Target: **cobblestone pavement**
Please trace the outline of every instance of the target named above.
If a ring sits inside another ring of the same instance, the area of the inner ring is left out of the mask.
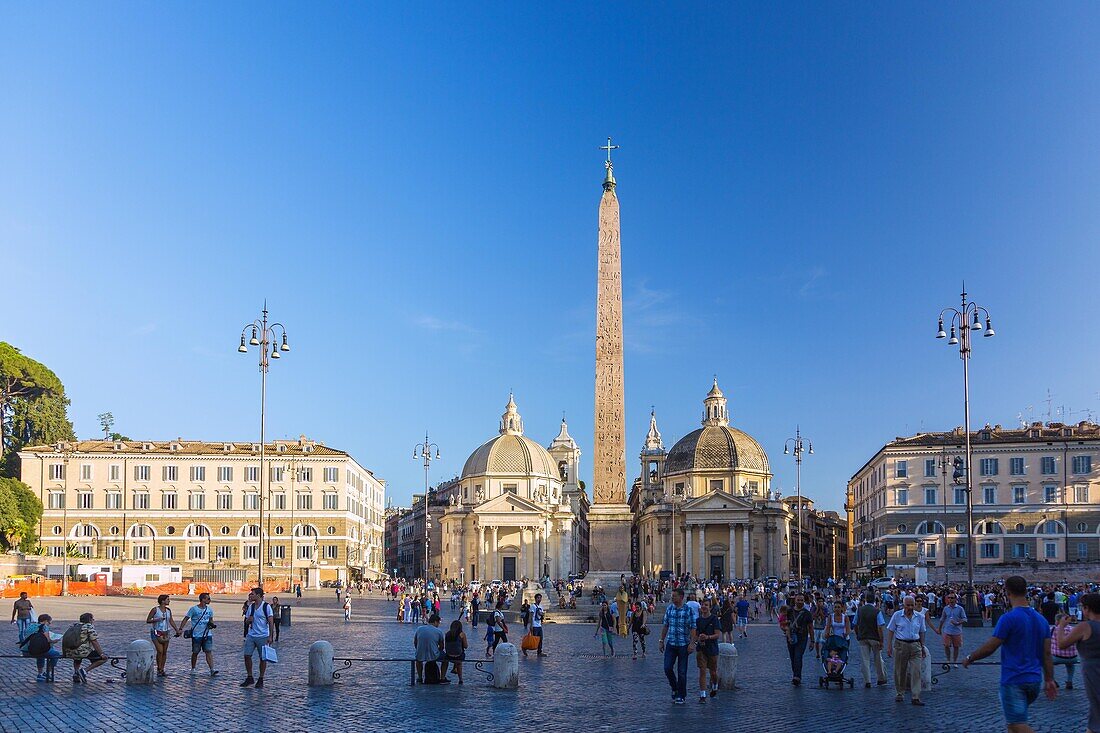
[[[310,688],[306,685],[307,649],[318,638],[332,642],[339,657],[411,657],[413,626],[395,623],[393,606],[378,599],[353,599],[354,620],[345,624],[332,594],[304,598],[278,645],[281,663],[269,672],[265,690],[238,687],[243,675],[237,628],[241,597],[217,598],[214,604],[219,623],[215,654],[220,676],[189,675],[189,641],[174,639],[169,652],[168,677],[151,686],[126,687],[108,665],[94,671],[87,685],[73,686],[68,661],[60,661],[56,684],[35,683],[32,660],[0,659],[0,683],[8,693],[0,699],[0,731],[220,731],[406,731],[426,724],[456,730],[475,730],[494,720],[509,728],[603,731],[666,731],[682,725],[723,726],[744,719],[771,732],[842,725],[845,730],[1004,730],[997,694],[999,666],[952,670],[925,696],[926,708],[894,703],[892,686],[863,689],[855,650],[848,669],[856,676],[856,689],[818,689],[816,660],[807,656],[804,687],[792,688],[785,645],[773,626],[750,626],[750,639],[739,641],[738,691],[723,693],[705,705],[671,706],[656,647],[656,627],[647,659],[631,660],[629,640],[617,644],[618,658],[603,658],[589,626],[550,624],[546,630],[546,659],[521,659],[519,691],[491,689],[482,675],[468,668],[465,685],[408,687],[409,665],[355,663],[332,688]],[[132,639],[148,638],[144,618],[152,599],[111,598],[75,599],[41,599],[38,610],[53,614],[61,631],[83,610],[93,610],[106,652],[121,656]],[[1032,723],[1038,731],[1063,733],[1083,729],[1088,707],[1079,672],[1078,689],[1032,705]],[[988,629],[966,629],[965,650],[973,649],[991,634]],[[485,652],[479,635],[467,628],[471,659]],[[16,636],[13,626],[0,631],[6,653],[12,653]],[[172,606],[180,617],[193,601],[177,597]],[[933,659],[939,659],[943,649],[933,648]]]

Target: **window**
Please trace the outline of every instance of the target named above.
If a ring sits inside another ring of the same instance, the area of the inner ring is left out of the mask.
[[[921,535],[944,532],[944,525],[938,521],[924,521],[919,524],[916,531],[916,534]]]
[[[52,491],[49,493],[48,504],[48,509],[61,509],[65,508],[65,494],[60,491]]]
[[[1084,522],[1079,522],[1076,526],[1078,532],[1086,532],[1088,525]]]
[[[194,492],[189,494],[188,501],[188,508],[191,510],[205,510],[205,494],[200,492]]]
[[[985,486],[983,489],[983,500],[984,504],[997,504],[997,492],[995,486]]]
[[[106,493],[106,509],[122,509],[122,493],[117,491],[112,491]]]
[[[286,546],[281,544],[274,545],[269,546],[272,561],[273,560],[285,560],[286,556]]]
[[[925,553],[925,557],[931,559],[935,559],[937,551],[937,544],[933,542],[931,543],[925,543],[924,548]]]
[[[937,503],[937,490],[934,488],[925,488],[925,505],[933,505]]]
[[[338,494],[330,492],[323,495],[323,510],[338,510]]]
[[[1056,474],[1056,461],[1055,457],[1041,457],[1041,473],[1044,475],[1052,475]]]
[[[323,545],[323,558],[327,560],[332,560],[338,558],[338,545]]]
[[[121,559],[121,548],[116,545],[111,545],[106,548],[106,559],[111,560],[117,560]]]
[[[897,505],[900,506],[908,506],[908,489],[897,489],[896,491]]]
[[[247,466],[245,469],[245,482],[255,483],[259,481],[259,466]]]
[[[113,482],[117,482],[121,480],[121,466],[118,464],[111,464],[109,467],[109,481]]]
[[[907,533],[907,525],[903,523],[904,524],[899,524],[897,527],[897,531],[899,534],[903,534]]]
[[[140,509],[149,509],[150,505],[150,494],[146,491],[133,492],[133,509],[137,510]]]
[[[1088,503],[1089,499],[1088,485],[1082,484],[1074,485],[1074,499],[1075,503]]]
[[[937,462],[936,459],[926,459],[925,464],[924,477],[934,477],[936,474],[936,466]]]
[[[1037,526],[1036,531],[1039,534],[1058,534],[1062,532],[1062,527],[1061,523],[1055,520],[1047,520],[1042,522]]]
[[[1013,487],[1013,504],[1026,504],[1026,486],[1020,486],[1018,485]]]
[[[166,561],[171,561],[176,559],[176,550],[175,546],[169,545],[163,545],[162,548],[162,559]]]
[[[232,546],[228,545],[219,545],[215,547],[216,560],[230,560],[232,557]]]
[[[986,559],[995,559],[1000,557],[1000,546],[996,543],[981,543],[980,556]]]
[[[1078,475],[1091,473],[1091,455],[1081,455],[1079,456],[1074,456],[1072,463],[1072,472]]]
[[[166,482],[174,482],[178,481],[178,466],[174,465],[166,465],[162,467],[162,480]]]
[[[233,482],[233,466],[222,466],[218,468],[218,482],[224,483]]]
[[[956,543],[952,545],[952,557],[957,558],[966,558],[967,556],[965,543]]]
[[[65,477],[65,465],[60,463],[55,464],[50,464],[49,469],[49,479],[52,481],[62,481]]]
[[[720,479],[716,480],[710,480],[710,491],[721,491],[723,488],[723,481]]]
[[[284,466],[271,466],[269,469],[269,480],[272,482],[282,482],[284,479]]]
[[[178,496],[176,492],[162,492],[162,509],[167,510],[173,510],[178,508]]]
[[[78,495],[78,502],[77,507],[80,509],[93,509],[93,496],[92,492],[80,492]]]
[[[902,558],[908,557],[908,547],[907,543],[899,543],[897,546],[897,557]]]
[[[149,465],[135,465],[134,470],[134,478],[136,481],[149,482],[151,470]]]
[[[297,559],[302,560],[312,560],[314,547],[311,545],[298,545],[296,553]]]
[[[192,544],[188,546],[188,560],[192,562],[198,561],[199,562],[205,562],[206,558],[206,546],[203,544]]]
[[[299,510],[312,510],[312,493],[300,492],[297,495],[297,501],[296,508]]]
[[[1054,503],[1058,501],[1058,487],[1053,485],[1046,485],[1043,487],[1044,493],[1044,501],[1047,503]]]
[[[80,480],[86,482],[92,481],[93,473],[93,466],[90,464],[82,464],[80,468]]]
[[[1012,557],[1016,559],[1020,559],[1025,558],[1027,554],[1026,545],[1025,543],[1014,543],[1012,547]]]
[[[897,460],[895,464],[895,478],[908,478],[907,460]]]
[[[1023,457],[1014,457],[1010,459],[1010,475],[1017,476],[1025,475],[1025,463]]]
[[[190,480],[193,482],[205,482],[205,466],[192,466],[190,469]]]
[[[995,458],[984,458],[980,460],[980,476],[994,476],[998,475],[999,469],[999,459]]]
[[[150,559],[150,545],[136,545],[133,547],[134,553],[134,560],[147,561]]]
[[[299,472],[299,480],[303,482],[308,483],[312,481],[312,467],[302,467]]]
[[[220,510],[232,510],[232,494],[228,492],[219,492],[217,495],[217,508]]]
[[[248,492],[244,494],[244,510],[257,510],[259,507],[259,494],[255,492]]]
[[[1057,542],[1044,542],[1044,557],[1047,559],[1053,559],[1057,558]]]
[[[954,504],[959,505],[966,505],[966,488],[954,488]]]
[[[280,492],[273,495],[273,509],[278,510],[286,510],[286,495],[284,492]]]
[[[257,560],[259,556],[258,545],[256,544],[248,544],[243,546],[242,551],[242,560]]]
[[[335,483],[338,481],[338,477],[339,471],[338,467],[326,467],[324,470],[324,481],[328,483]]]
[[[1088,558],[1088,542],[1077,542],[1077,555],[1078,559],[1083,560]]]

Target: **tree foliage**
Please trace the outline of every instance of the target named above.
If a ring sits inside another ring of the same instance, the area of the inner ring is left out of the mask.
[[[30,552],[38,542],[37,531],[43,511],[42,503],[27,485],[17,479],[0,477],[0,542],[6,550],[17,549]]]
[[[18,471],[18,451],[28,445],[52,443],[61,440],[75,440],[75,433],[67,415],[68,400],[62,383],[55,373],[42,364],[24,355],[15,347],[5,342],[0,342],[0,476],[16,476]]]

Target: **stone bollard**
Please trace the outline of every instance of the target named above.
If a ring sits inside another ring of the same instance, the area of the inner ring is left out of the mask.
[[[309,647],[308,668],[308,686],[330,686],[334,684],[333,674],[334,670],[334,652],[333,647],[328,641],[318,640]]]
[[[151,641],[144,639],[137,639],[130,643],[127,650],[126,674],[125,681],[126,685],[141,685],[155,683],[155,651]]]
[[[493,672],[494,678],[492,683],[495,688],[504,689],[518,689],[519,675],[519,653],[517,647],[511,643],[502,643],[497,646],[493,656]]]
[[[732,690],[737,689],[735,685],[739,653],[733,643],[719,643],[718,670],[719,690]]]

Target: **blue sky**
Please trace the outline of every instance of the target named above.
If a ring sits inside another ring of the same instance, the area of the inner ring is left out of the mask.
[[[96,414],[110,409],[120,430],[136,438],[253,439],[258,431],[259,382],[254,361],[235,352],[241,326],[257,316],[264,299],[289,330],[294,351],[271,369],[268,436],[310,436],[346,450],[389,482],[391,498],[402,504],[423,482],[410,450],[428,429],[444,455],[432,468],[432,482],[458,474],[466,456],[494,432],[511,388],[531,436],[548,444],[564,411],[583,451],[582,476],[591,476],[596,222],[604,138],[614,135],[623,227],[628,467],[633,476],[652,404],[668,445],[695,427],[713,373],[729,397],[732,421],[764,444],[782,490],[794,490],[794,463],[781,450],[798,423],[816,447],[803,472],[805,493],[839,510],[846,480],[884,442],[898,435],[961,425],[961,368],[957,353],[933,339],[936,313],[956,301],[961,282],[994,316],[998,337],[978,343],[972,366],[973,422],[1015,424],[1019,413],[1045,419],[1047,389],[1073,420],[1100,416],[1094,332],[1100,201],[1100,12],[1095,5],[856,3],[758,5],[578,4],[571,7],[447,4],[402,7],[178,4],[96,6],[53,3],[0,9],[0,255],[5,275],[0,337],[53,367],[68,387],[78,434],[97,434]]]

